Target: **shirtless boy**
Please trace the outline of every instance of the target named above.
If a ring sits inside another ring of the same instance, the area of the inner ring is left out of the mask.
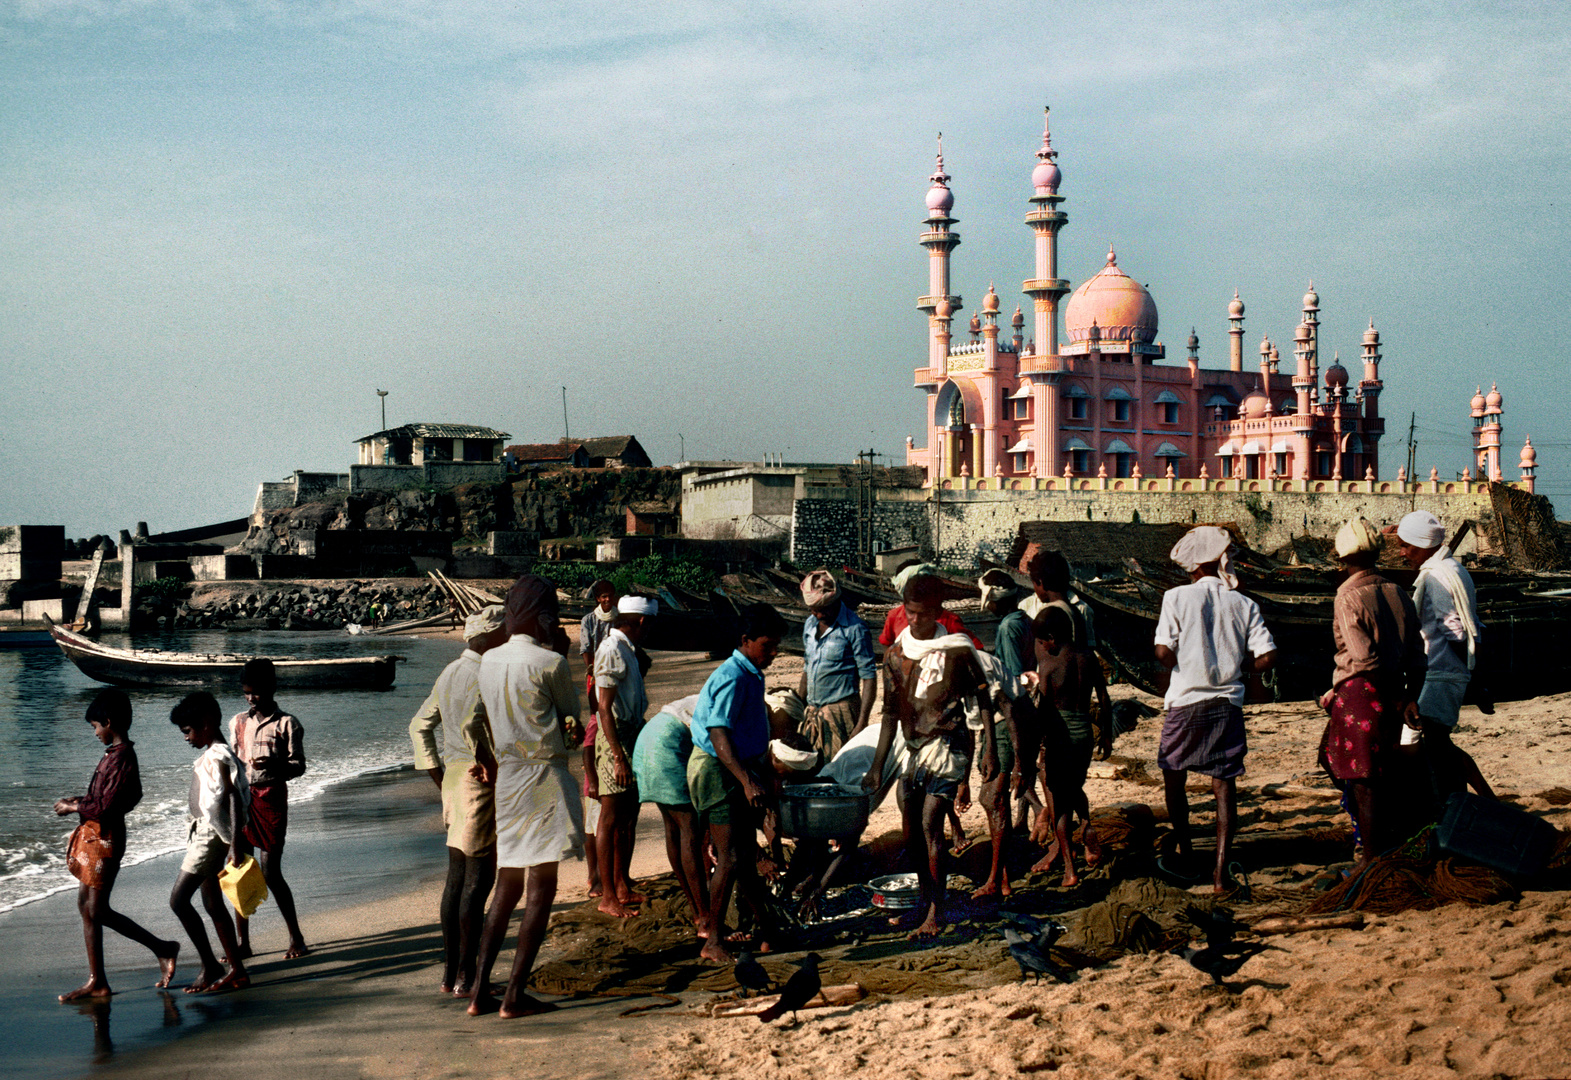
[[[968,773],[977,740],[967,724],[966,704],[973,702],[982,732],[992,735],[993,711],[985,677],[966,636],[940,633],[937,618],[942,609],[942,585],[935,577],[919,576],[906,583],[903,602],[910,622],[885,654],[882,725],[876,757],[863,782],[865,789],[879,786],[898,723],[910,749],[909,765],[901,781],[905,848],[914,863],[921,891],[915,918],[922,919],[910,934],[911,939],[934,937],[944,929],[940,909],[944,893],[943,841],[945,820]],[[986,784],[1000,773],[995,739],[981,738],[981,778]]]
[[[1090,699],[1095,692],[1102,717],[1111,717],[1111,704],[1100,662],[1090,649],[1075,642],[1075,629],[1070,616],[1061,606],[1047,606],[1040,611],[1033,623],[1044,745],[1044,779],[1052,796],[1054,846],[1032,871],[1045,873],[1061,858],[1063,862],[1062,886],[1071,888],[1078,883],[1070,837],[1074,814],[1078,813],[1086,826],[1084,838],[1088,864],[1095,865],[1100,853],[1090,825],[1089,808],[1084,786],[1095,740],[1091,720]],[[1103,742],[1111,741],[1111,724],[1103,727]]]

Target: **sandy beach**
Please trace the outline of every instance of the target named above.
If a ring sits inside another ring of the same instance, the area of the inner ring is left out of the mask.
[[[1322,931],[1279,938],[1224,988],[1168,952],[1141,952],[1080,971],[1072,983],[1020,984],[987,905],[958,904],[952,931],[929,945],[908,945],[878,919],[864,919],[825,939],[825,983],[861,981],[873,993],[854,1007],[805,1011],[799,1023],[709,1018],[706,1006],[734,989],[728,973],[698,963],[696,943],[675,946],[650,960],[635,989],[666,997],[578,996],[550,1015],[518,1021],[467,1017],[462,1003],[436,994],[440,836],[427,871],[375,884],[382,897],[333,907],[304,898],[301,907],[313,955],[284,963],[282,931],[271,919],[259,924],[253,989],[218,999],[160,996],[119,974],[120,997],[159,1000],[179,1036],[57,1075],[185,1076],[223,1063],[250,1076],[477,1077],[521,1074],[544,1077],[717,1077],[762,1070],[780,1076],[999,1076],[1048,1071],[1067,1076],[1189,1077],[1338,1075],[1439,1077],[1548,1076],[1571,1074],[1571,966],[1565,946],[1571,895],[1533,891],[1508,902],[1370,917],[1362,931]],[[1250,708],[1248,774],[1240,781],[1240,855],[1254,890],[1254,903],[1236,903],[1242,917],[1308,898],[1303,886],[1351,856],[1351,836],[1333,790],[1314,765],[1323,715],[1306,703]],[[1501,705],[1492,718],[1465,709],[1457,737],[1503,796],[1565,828],[1571,812],[1554,789],[1571,787],[1571,696]],[[655,929],[590,913],[580,862],[564,864],[555,924],[540,961],[552,983],[582,979],[586,940],[610,954]],[[1087,788],[1094,809],[1142,803],[1161,813],[1155,721],[1124,735]],[[1072,913],[1111,894],[1106,869],[1089,875],[1077,890],[1065,890],[1011,862],[1015,907]],[[695,654],[657,654],[649,694],[657,704],[695,691],[715,663]],[[421,777],[405,773],[388,787],[437,834],[437,789]],[[645,879],[666,871],[658,817],[645,806],[634,872]],[[771,687],[794,684],[799,662],[783,657],[768,674]],[[898,827],[892,801],[876,812],[869,840]],[[1192,795],[1200,835],[1210,828],[1210,796],[1197,788]],[[975,806],[963,818],[968,833],[985,839],[986,823]],[[796,955],[784,952],[766,965],[783,978]],[[78,947],[70,926],[54,932],[61,949]],[[986,846],[978,844],[956,870],[974,869]],[[1142,697],[1129,687],[1114,687],[1115,697]]]

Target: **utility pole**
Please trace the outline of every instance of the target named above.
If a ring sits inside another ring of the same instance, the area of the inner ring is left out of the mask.
[[[1416,420],[1416,410],[1410,414],[1410,426],[1407,444],[1407,468],[1406,473],[1409,483],[1415,480],[1414,472],[1416,465],[1416,444],[1415,440]]]
[[[568,421],[567,388],[563,386],[561,387],[564,419],[564,442],[570,442],[570,433]]]
[[[380,399],[381,411],[381,430],[387,430],[385,404],[385,399],[389,392],[378,388],[375,392]]]
[[[686,462],[685,445],[685,438],[680,432],[678,435],[681,449],[680,450],[680,460]]]

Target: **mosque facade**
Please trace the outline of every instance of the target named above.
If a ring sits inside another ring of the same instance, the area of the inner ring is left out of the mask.
[[[1026,219],[1035,239],[1035,276],[1021,287],[1032,303],[1033,338],[1025,338],[1025,312],[1017,306],[1007,334],[1000,324],[1000,297],[992,285],[969,323],[969,340],[955,341],[952,326],[964,303],[950,287],[951,255],[960,242],[953,197],[940,146],[920,242],[929,255],[929,286],[916,305],[928,318],[928,357],[913,379],[926,394],[926,447],[907,439],[906,464],[924,468],[930,485],[975,489],[1254,490],[1403,492],[1424,482],[1413,476],[1382,477],[1381,339],[1373,323],[1362,333],[1357,381],[1336,355],[1323,364],[1319,299],[1311,283],[1291,345],[1290,367],[1283,371],[1279,347],[1266,337],[1245,366],[1245,304],[1236,292],[1228,306],[1228,366],[1202,367],[1198,336],[1191,330],[1182,364],[1166,363],[1154,298],[1121,268],[1111,248],[1101,271],[1075,288],[1058,276],[1058,236],[1067,223],[1057,154],[1045,122]],[[1501,394],[1493,388],[1473,399],[1472,418],[1478,481],[1501,481]],[[1536,456],[1529,443],[1521,452],[1522,487],[1532,490]],[[1066,295],[1062,316],[1068,343],[1059,343],[1058,306]],[[1428,484],[1442,482],[1433,469]]]

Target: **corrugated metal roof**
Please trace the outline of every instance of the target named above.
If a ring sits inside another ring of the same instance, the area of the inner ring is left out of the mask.
[[[478,439],[507,439],[510,433],[489,428],[471,425],[426,423],[413,423],[379,432],[354,440],[358,443],[381,438],[455,438]]]

